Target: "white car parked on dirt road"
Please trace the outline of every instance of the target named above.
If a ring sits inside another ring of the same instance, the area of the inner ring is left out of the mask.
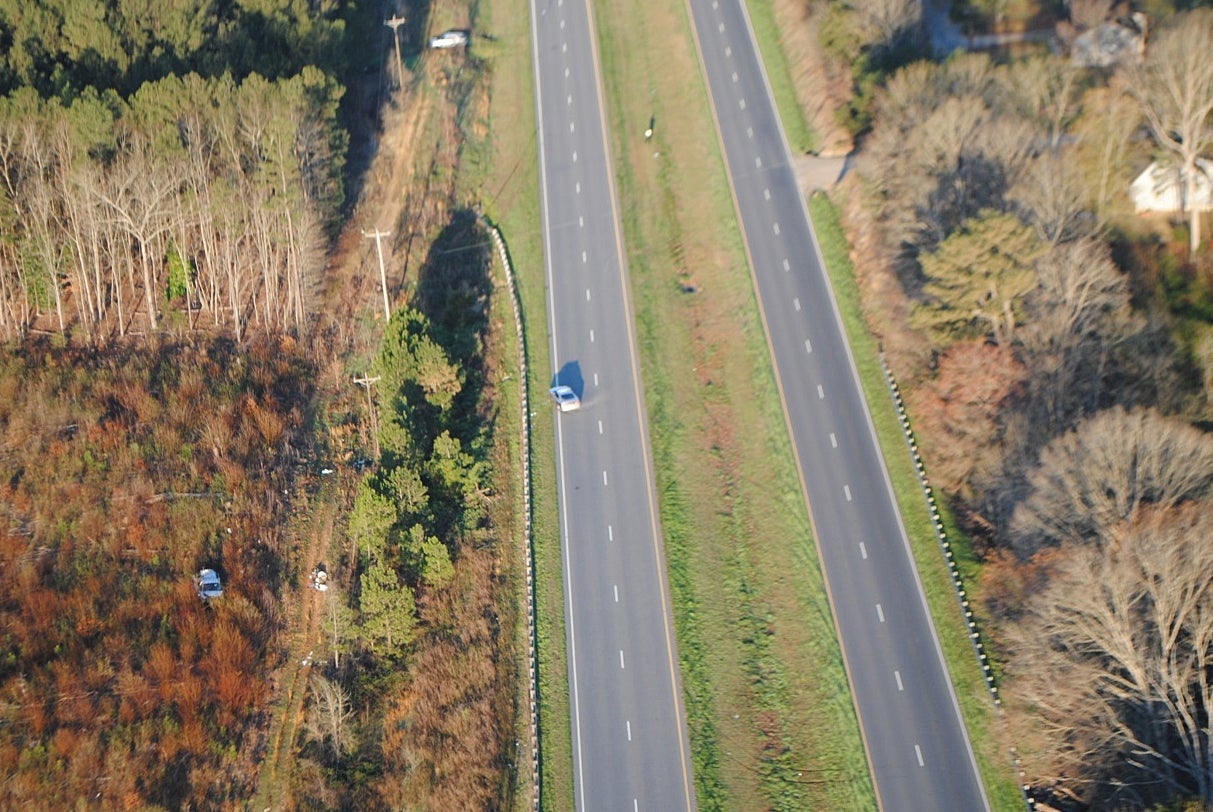
[[[469,41],[469,32],[465,30],[455,29],[451,29],[429,40],[429,46],[433,49],[448,49],[467,45]]]

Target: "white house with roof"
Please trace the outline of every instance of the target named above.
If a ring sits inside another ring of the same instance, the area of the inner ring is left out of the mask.
[[[1137,213],[1155,212],[1172,213],[1194,210],[1201,212],[1213,211],[1213,160],[1197,159],[1195,178],[1188,191],[1192,196],[1192,201],[1184,201],[1180,183],[1182,168],[1172,164],[1164,164],[1157,161],[1153,162],[1131,183],[1130,192]]]

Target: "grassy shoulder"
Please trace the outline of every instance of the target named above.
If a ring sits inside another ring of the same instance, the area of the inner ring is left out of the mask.
[[[700,75],[685,5],[677,0],[621,0],[596,6],[596,22],[632,294],[691,741],[697,795],[700,809],[862,809],[876,806],[767,350],[704,87],[698,81],[688,93],[687,78]],[[642,134],[653,114],[658,122],[652,142]]]
[[[762,2],[749,2],[745,4],[760,51],[779,115],[792,152],[805,153],[814,151],[819,147],[818,136],[809,125],[803,109],[797,98],[791,70],[780,42],[780,30],[776,19],[774,4],[768,0]]]
[[[810,213],[843,320],[926,596],[992,807],[996,810],[1016,810],[1024,808],[1010,757],[1000,733],[1001,721],[992,703],[968,637],[968,633],[914,468],[879,361],[879,347],[864,322],[847,241],[835,206],[823,195],[815,195],[809,202]],[[978,564],[964,538],[952,527],[949,531],[958,565],[966,582],[975,583]]]
[[[546,390],[550,367],[545,276],[540,207],[529,7],[521,0],[489,0],[480,7],[485,29],[493,32],[494,38],[476,46],[488,63],[492,88],[489,112],[489,142],[487,168],[477,183],[485,214],[499,226],[508,245],[523,308],[524,333],[532,397]],[[571,809],[573,805],[572,757],[565,645],[562,577],[552,417],[541,401],[531,401],[532,458],[532,532],[535,574],[535,607],[538,654],[541,797],[545,809]]]

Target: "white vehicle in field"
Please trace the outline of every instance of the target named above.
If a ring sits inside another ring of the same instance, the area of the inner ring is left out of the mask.
[[[223,593],[220,577],[213,569],[206,568],[201,570],[198,574],[196,582],[199,596],[205,600],[221,597]]]
[[[429,47],[433,49],[448,49],[468,45],[470,31],[458,29],[450,29],[439,35],[434,37],[429,40]]]
[[[548,391],[553,401],[561,412],[567,412],[579,410],[581,405],[580,400],[578,396],[571,387],[564,385],[558,385]]]

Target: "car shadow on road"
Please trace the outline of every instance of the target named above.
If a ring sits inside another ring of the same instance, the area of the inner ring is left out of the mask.
[[[575,392],[579,399],[584,399],[584,392],[585,386],[579,362],[573,361],[564,364],[552,379],[551,387],[555,387],[561,385],[568,386]]]

